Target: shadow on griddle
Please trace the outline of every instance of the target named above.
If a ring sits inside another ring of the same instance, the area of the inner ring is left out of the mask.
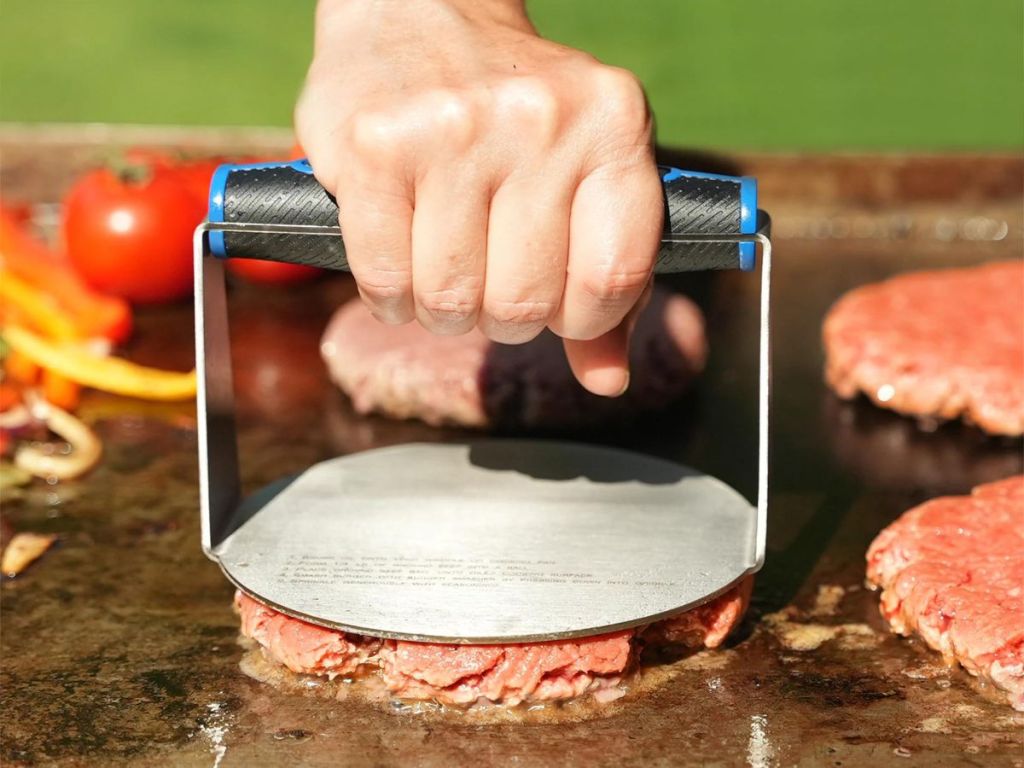
[[[565,355],[562,340],[547,330],[525,345],[492,344],[487,349],[478,382],[487,419],[494,431],[510,434],[601,431],[608,430],[620,431],[636,422],[638,415],[661,412],[677,401],[699,376],[703,361],[702,330],[695,321],[686,321],[682,330],[670,326],[669,316],[673,292],[657,289],[638,319],[630,350],[631,383],[625,393],[615,399],[591,394],[577,382]]]
[[[935,427],[876,407],[864,397],[847,402],[830,393],[823,399],[823,420],[832,452],[843,471],[832,476],[821,487],[826,491],[797,533],[782,546],[772,546],[772,525],[769,526],[769,554],[755,584],[754,605],[756,612],[772,612],[791,604],[810,577],[826,551],[853,546],[864,552],[868,542],[834,542],[837,533],[858,501],[867,493],[879,494],[907,501],[904,510],[921,500],[949,494],[963,494],[978,485],[1024,472],[1022,440],[989,436],[973,426],[954,421]]]
[[[764,566],[755,578],[754,592],[752,596],[752,613],[761,614],[777,611],[793,603],[798,594],[805,586],[832,542],[858,497],[858,490],[855,484],[841,481],[837,478],[832,484],[826,497],[817,503],[813,512],[793,538],[783,547],[771,547],[772,525],[769,521],[769,544]]]
[[[537,444],[509,440],[493,439],[469,442],[469,461],[474,466],[497,471],[512,471],[540,480],[566,481],[581,478],[597,483],[614,483],[637,482],[653,485],[673,484],[687,477],[701,476],[699,472],[671,462],[593,450],[573,450],[571,444],[554,442],[546,443],[551,448],[537,453],[532,449]]]
[[[833,452],[841,466],[874,488],[899,491],[926,491],[931,495],[968,492],[973,487],[1021,473],[1024,463],[1021,439],[990,436],[977,428],[958,421],[938,425],[923,423],[879,408],[863,397],[847,402],[831,394],[824,403],[824,413]]]

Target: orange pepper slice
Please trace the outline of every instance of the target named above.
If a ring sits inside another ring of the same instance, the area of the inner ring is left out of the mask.
[[[81,337],[74,320],[58,303],[52,296],[22,280],[6,270],[0,270],[0,299],[10,303],[34,327],[49,337],[60,340],[71,340]]]
[[[116,342],[126,341],[132,329],[132,313],[129,304],[121,298],[100,293],[86,285],[74,271],[67,259],[30,234],[9,209],[0,205],[0,267],[47,292],[73,317],[82,337],[102,336]]]
[[[23,355],[14,351],[9,351],[4,360],[4,371],[11,380],[22,385],[31,386],[37,383],[40,373],[40,368],[34,361]]]
[[[46,369],[82,385],[117,394],[146,399],[166,401],[192,399],[196,393],[196,374],[194,370],[187,373],[169,371],[141,366],[124,359],[115,357],[100,357],[90,353],[79,345],[50,341],[22,327],[11,325],[3,329],[3,337],[12,350]]]
[[[81,391],[81,385],[51,370],[44,370],[42,378],[42,387],[43,395],[46,401],[66,411],[72,411],[76,409],[80,401]]]

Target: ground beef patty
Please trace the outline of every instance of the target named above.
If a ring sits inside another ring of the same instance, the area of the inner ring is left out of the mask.
[[[1024,433],[1024,260],[989,264],[973,268],[911,273],[853,290],[836,303],[825,319],[826,379],[840,396],[850,398],[862,391],[878,405],[906,414],[947,419],[962,417],[992,434],[1017,435]]]
[[[905,635],[915,631],[931,647],[941,652],[949,663],[959,662],[971,673],[1006,692],[1013,708],[1024,711],[1024,475],[976,487],[970,496],[939,497],[910,510],[879,534],[867,552],[869,582],[882,588],[881,611],[894,630]]]
[[[706,351],[703,317],[698,308],[686,298],[657,289],[639,320],[631,349],[631,387],[621,398],[602,398],[586,392],[573,378],[559,339],[547,331],[526,345],[497,345],[475,330],[463,336],[434,336],[416,323],[390,327],[375,320],[360,300],[352,300],[337,311],[325,333],[320,347],[332,378],[350,398],[359,413],[375,412],[398,418],[417,418],[433,425],[451,424],[474,427],[544,428],[571,428],[627,418],[640,412],[660,409],[678,397],[705,365]]]
[[[391,695],[398,699],[436,701],[442,704],[468,706],[482,701],[512,706],[522,703],[567,700],[591,693],[598,701],[614,700],[624,694],[620,685],[637,664],[638,655],[645,646],[681,646],[692,649],[718,647],[741,619],[749,600],[753,579],[748,580],[712,601],[693,610],[646,627],[569,640],[507,645],[459,645],[382,640],[319,627],[284,615],[239,592],[234,603],[241,617],[241,634],[259,644],[265,657],[297,673],[335,678],[378,673]]]

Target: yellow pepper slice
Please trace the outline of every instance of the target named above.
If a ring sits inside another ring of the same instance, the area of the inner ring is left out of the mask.
[[[81,336],[72,317],[62,309],[54,298],[6,270],[0,270],[0,297],[18,309],[33,326],[49,337],[63,341],[77,338]]]
[[[20,326],[10,325],[3,329],[3,337],[12,349],[44,368],[86,386],[117,394],[144,399],[168,401],[190,399],[196,395],[196,375],[194,370],[187,373],[169,371],[141,366],[120,358],[95,356],[75,344],[53,343]]]

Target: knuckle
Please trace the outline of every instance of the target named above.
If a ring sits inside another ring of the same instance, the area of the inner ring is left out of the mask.
[[[650,128],[650,114],[645,94],[641,84],[634,74],[624,69],[607,66],[597,80],[599,97],[606,116],[613,129],[634,133],[648,133]]]
[[[500,97],[504,120],[512,123],[533,135],[550,136],[555,134],[561,122],[563,111],[563,102],[555,86],[546,79],[538,77],[522,77],[508,80],[503,86]]]
[[[471,288],[441,288],[419,292],[416,298],[420,307],[430,315],[437,318],[460,319],[471,317],[476,314],[479,304],[479,293]]]
[[[379,267],[366,270],[360,270],[356,278],[364,297],[371,302],[382,304],[388,304],[403,300],[410,292],[411,281],[408,271],[399,269],[393,270]]]
[[[487,303],[486,312],[491,321],[503,326],[520,326],[529,327],[546,325],[557,310],[557,303],[541,300],[492,300]]]
[[[306,153],[313,171],[314,176],[321,186],[330,191],[336,194],[339,186],[339,175],[337,165],[331,158],[325,157],[322,154],[311,152]]]
[[[521,93],[519,97],[523,110],[531,116],[541,118],[551,118],[558,115],[560,108],[560,101],[553,85],[546,80],[539,78],[534,78],[522,84]]]
[[[382,305],[391,304],[400,301],[406,292],[398,286],[390,285],[379,285],[360,282],[360,288],[365,298],[372,303]]]
[[[397,156],[401,152],[404,142],[403,132],[399,121],[386,113],[373,111],[364,111],[351,116],[347,122],[346,137],[350,145],[356,152],[365,153],[371,156],[388,158]]]
[[[471,138],[475,131],[477,123],[476,111],[472,100],[465,94],[453,91],[441,91],[433,96],[431,110],[436,128],[448,141],[463,142]]]
[[[612,267],[592,270],[581,279],[581,288],[590,297],[602,303],[617,303],[636,295],[644,289],[650,277],[650,268]]]

